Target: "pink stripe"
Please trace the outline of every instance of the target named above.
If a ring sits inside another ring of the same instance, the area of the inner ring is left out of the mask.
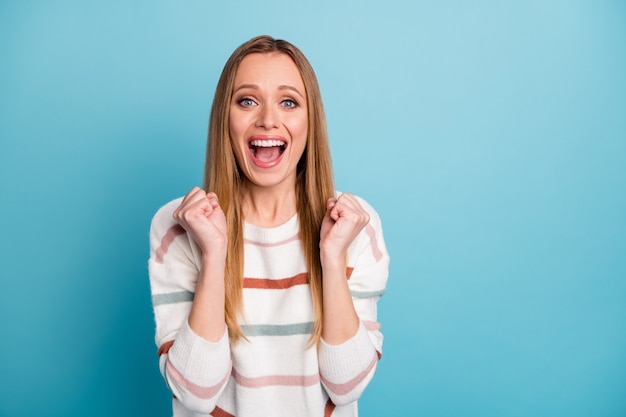
[[[242,386],[249,388],[261,388],[269,386],[300,386],[304,387],[317,384],[320,380],[319,374],[313,375],[269,375],[257,377],[246,377],[239,374],[233,369],[232,373],[237,383]]]
[[[363,323],[365,328],[370,331],[376,330],[377,331],[381,329],[381,324],[377,322],[365,320],[362,320]]]
[[[383,256],[383,254],[379,247],[377,242],[375,229],[371,225],[369,222],[366,226],[366,232],[370,238],[372,250],[374,256],[377,262],[381,260]]]
[[[289,243],[295,241],[299,240],[299,234],[296,234],[296,235],[292,237],[282,241],[273,243],[266,243],[258,242],[247,239],[244,240],[244,244],[255,245],[253,246],[270,247],[275,247],[284,245]]]
[[[168,250],[170,245],[172,244],[176,237],[186,232],[183,227],[177,224],[169,228],[163,238],[162,238],[160,246],[157,248],[156,253],[155,262],[159,263],[163,263],[163,259],[166,254]]]
[[[221,382],[215,385],[207,387],[198,385],[188,380],[173,366],[168,359],[166,366],[167,368],[167,374],[181,387],[189,392],[197,398],[205,399],[209,399],[215,396],[219,391],[227,382],[230,377],[230,369]],[[232,362],[230,366],[232,370]]]
[[[338,395],[344,395],[348,393],[354,389],[368,374],[373,368],[376,364],[378,360],[378,353],[370,363],[365,370],[360,373],[354,378],[346,383],[338,384],[332,383],[322,376],[321,379],[325,386],[334,393]]]

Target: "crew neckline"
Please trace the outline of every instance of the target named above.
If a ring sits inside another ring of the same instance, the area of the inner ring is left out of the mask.
[[[244,239],[263,244],[280,242],[287,239],[293,238],[299,231],[299,226],[297,213],[296,213],[281,225],[270,227],[262,227],[249,223],[244,220],[243,225],[243,229]]]

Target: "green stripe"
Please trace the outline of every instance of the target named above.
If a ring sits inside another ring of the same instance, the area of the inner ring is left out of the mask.
[[[376,291],[351,291],[351,293],[352,297],[357,298],[370,298],[379,297],[383,295],[385,291],[386,290],[380,290]]]
[[[313,329],[313,322],[306,322],[304,323],[299,323],[283,325],[242,325],[241,327],[245,336],[286,336],[306,334],[307,335],[311,334]]]
[[[152,296],[152,300],[153,306],[168,304],[172,304],[184,302],[191,302],[194,298],[194,293],[187,291],[179,291],[181,292],[176,292],[160,294],[156,294]],[[384,294],[385,290],[380,290],[376,291],[350,291],[353,298],[370,298],[379,297]],[[302,323],[298,324],[281,326],[267,326],[270,328],[289,328],[297,326],[293,328],[300,328],[306,324],[309,326],[304,333],[292,333],[295,334],[306,334],[306,332],[311,333],[310,327],[312,326],[312,323]],[[254,325],[249,327],[253,333],[258,326]],[[265,330],[258,330],[261,332],[265,332]],[[282,335],[282,333],[277,333],[276,335]],[[274,334],[269,333],[266,335],[272,335]],[[271,333],[272,330],[267,330]]]
[[[187,291],[182,291],[178,292],[166,293],[160,294],[156,294],[152,296],[152,300],[153,306],[156,306],[166,304],[172,304],[184,302],[188,302],[193,301],[194,297],[194,293]]]

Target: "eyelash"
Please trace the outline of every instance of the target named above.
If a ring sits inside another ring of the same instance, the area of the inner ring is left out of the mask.
[[[284,100],[280,103],[284,105],[284,104],[288,102],[293,104],[289,106],[283,106],[289,109],[292,109],[298,107],[299,104],[294,100],[292,99],[286,99]]]
[[[298,107],[299,105],[297,101],[292,99],[286,99],[282,101],[281,100],[281,105],[287,109],[293,109]],[[245,102],[250,102],[256,104],[257,104],[256,101],[249,97],[243,97],[236,101],[240,106],[245,107],[252,107],[252,105],[250,104],[246,105]],[[288,106],[287,103],[291,103]]]
[[[250,105],[245,105],[244,102],[248,101],[253,103],[256,104],[256,102],[252,99],[248,97],[243,97],[236,102],[243,107],[250,107]]]

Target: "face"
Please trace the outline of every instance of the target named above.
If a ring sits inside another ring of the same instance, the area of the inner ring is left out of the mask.
[[[296,168],[306,146],[308,123],[308,116],[305,86],[297,66],[288,55],[280,53],[254,53],[246,56],[240,64],[235,76],[230,111],[229,127],[232,145],[238,165],[250,185],[261,187],[291,187],[295,190],[296,178]]]

